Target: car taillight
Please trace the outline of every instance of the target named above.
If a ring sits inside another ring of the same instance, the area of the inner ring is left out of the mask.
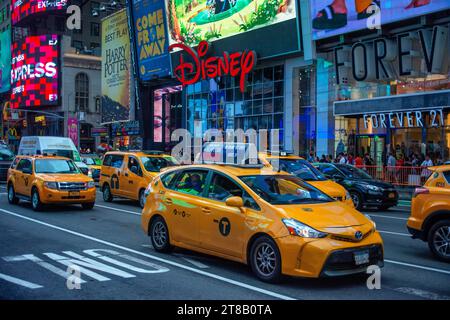
[[[415,197],[421,194],[429,194],[430,190],[429,192],[429,189],[425,188],[416,188],[414,192],[413,198],[414,197]]]

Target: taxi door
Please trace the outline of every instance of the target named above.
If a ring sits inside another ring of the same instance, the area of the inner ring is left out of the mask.
[[[124,188],[125,182],[123,173],[125,164],[126,163],[126,159],[125,155],[112,155],[111,162],[111,175],[110,177],[111,191],[113,195],[122,196],[124,196]]]
[[[173,240],[194,246],[199,246],[199,238],[198,225],[199,219],[202,214],[202,208],[206,206],[208,202],[204,197],[204,187],[207,180],[208,171],[196,169],[194,170],[185,170],[179,175],[171,188],[165,190],[162,196],[162,201],[166,207],[168,224],[170,225]],[[193,183],[194,177],[199,183]]]
[[[32,161],[29,159],[25,158],[20,160],[17,166],[16,175],[16,182],[15,186],[16,190],[15,189],[16,193],[26,196],[31,196],[32,172]]]
[[[135,200],[138,200],[139,194],[138,195],[141,180],[143,179],[143,172],[140,164],[137,158],[133,156],[129,155],[126,158],[121,181],[121,184],[123,188],[123,195]]]
[[[235,257],[242,258],[244,250],[245,239],[247,239],[248,230],[246,228],[245,224],[249,216],[248,210],[252,210],[251,206],[257,206],[253,200],[236,182],[222,174],[217,173],[213,173],[207,192],[208,202],[206,206],[202,207],[202,214],[200,222],[200,232],[201,246],[206,249]],[[228,197],[237,196],[243,197],[244,203],[248,208],[243,209],[227,206],[225,202]]]

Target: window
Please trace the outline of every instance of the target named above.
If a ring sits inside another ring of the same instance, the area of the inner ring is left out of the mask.
[[[128,169],[129,171],[134,173],[140,176],[142,176],[142,172],[141,168],[137,159],[133,157],[129,157],[128,164]],[[134,172],[133,172],[132,168],[135,167]]]
[[[88,76],[84,73],[80,73],[76,75],[75,80],[75,106],[77,111],[89,111],[89,80]]]
[[[174,171],[174,172],[169,173],[162,176],[161,180],[163,184],[166,188],[170,188],[170,186],[174,180],[174,179],[177,175],[178,171]]]
[[[76,48],[77,49],[82,50],[83,48],[83,42],[81,41],[73,40],[72,43],[72,47]]]
[[[121,168],[123,163],[124,157],[125,156],[119,155],[107,155],[104,160],[103,163],[104,166],[119,168]]]
[[[111,164],[112,156],[110,155],[106,155],[108,156],[105,156],[103,163],[104,166],[111,166]]]
[[[91,1],[91,11],[94,10],[98,11],[100,7],[100,6],[99,2]]]
[[[443,174],[448,184],[450,184],[450,171],[445,171],[447,172],[443,172]]]
[[[208,172],[201,170],[190,170],[182,172],[175,186],[173,189],[178,192],[185,193],[197,196],[202,196],[203,194],[207,176]]]
[[[99,23],[91,22],[91,26],[90,24],[91,29],[90,32],[91,32],[91,36],[99,36],[100,34],[100,25]]]
[[[244,190],[236,183],[230,179],[220,174],[215,173],[210,183],[207,197],[213,200],[224,202],[229,198],[235,196],[242,197],[244,202],[244,206],[252,209],[259,210],[259,207],[250,195]]]
[[[32,167],[31,161],[28,159],[22,159],[18,164],[16,169],[23,172],[24,170],[25,169],[29,169],[27,170],[31,171]]]
[[[95,42],[91,42],[90,47],[91,49],[100,48],[100,44]]]

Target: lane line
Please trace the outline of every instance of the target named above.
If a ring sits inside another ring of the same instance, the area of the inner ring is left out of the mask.
[[[102,205],[97,205],[96,203],[95,207],[104,208],[104,209],[108,209],[120,212],[128,213],[141,216],[141,213],[136,212],[128,210],[121,209],[113,207],[106,206]]]
[[[4,274],[0,273],[0,279],[22,286],[31,289],[35,289],[42,288],[43,286],[33,283],[17,278]]]
[[[398,261],[390,260],[385,259],[384,261],[389,263],[399,265],[411,267],[424,270],[431,271],[444,274],[450,275],[450,270],[437,269],[437,268],[430,267],[414,264],[402,262]]]
[[[394,235],[407,237],[411,237],[411,235],[410,234],[402,233],[388,231],[376,230],[380,233],[382,233]]]
[[[400,220],[406,221],[409,219],[407,218],[395,217],[382,215],[374,214],[367,214],[372,217],[385,218],[389,219]]]
[[[411,295],[419,296],[419,297],[431,300],[450,300],[450,297],[448,296],[436,294],[436,293],[423,290],[414,288],[406,287],[402,287],[393,289],[395,291]]]
[[[0,209],[0,212],[26,220],[60,231],[103,244],[142,256],[186,270],[217,280],[263,294],[276,298],[284,300],[296,300],[296,299],[288,296],[264,289],[247,284],[208,272],[190,267],[185,265],[145,253],[103,240],[65,228],[60,227],[35,219],[24,216],[4,209]]]

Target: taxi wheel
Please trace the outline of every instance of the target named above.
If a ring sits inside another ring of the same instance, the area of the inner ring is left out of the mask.
[[[446,262],[450,262],[450,220],[444,220],[436,223],[432,226],[429,232],[428,237],[428,243],[431,250],[434,255],[440,260]]]
[[[139,203],[141,208],[144,208],[146,199],[145,196],[145,191],[143,188],[141,191],[140,189],[139,196]]]
[[[167,225],[162,217],[159,216],[154,218],[151,224],[150,229],[150,235],[152,244],[155,250],[159,252],[170,252],[172,248],[169,238],[169,233]]]
[[[85,203],[81,204],[82,208],[85,210],[90,210],[94,208],[95,204],[95,202],[91,202],[93,203]]]
[[[110,187],[108,184],[105,184],[103,187],[102,194],[103,192],[103,200],[106,202],[112,202],[113,198]]]
[[[19,198],[17,198],[15,192],[14,188],[12,184],[10,184],[8,188],[8,202],[11,204],[18,204],[19,202]]]
[[[350,193],[351,197],[355,207],[355,209],[360,210],[362,209],[362,197],[360,193],[358,192],[353,191],[351,192]]]
[[[250,253],[250,263],[252,270],[259,279],[266,282],[275,283],[281,281],[281,256],[278,248],[275,242],[270,237],[266,236],[262,236],[254,241],[251,248]]]
[[[32,191],[31,199],[32,207],[34,211],[40,211],[42,208],[42,203],[41,203],[38,190],[35,188],[33,188]]]

